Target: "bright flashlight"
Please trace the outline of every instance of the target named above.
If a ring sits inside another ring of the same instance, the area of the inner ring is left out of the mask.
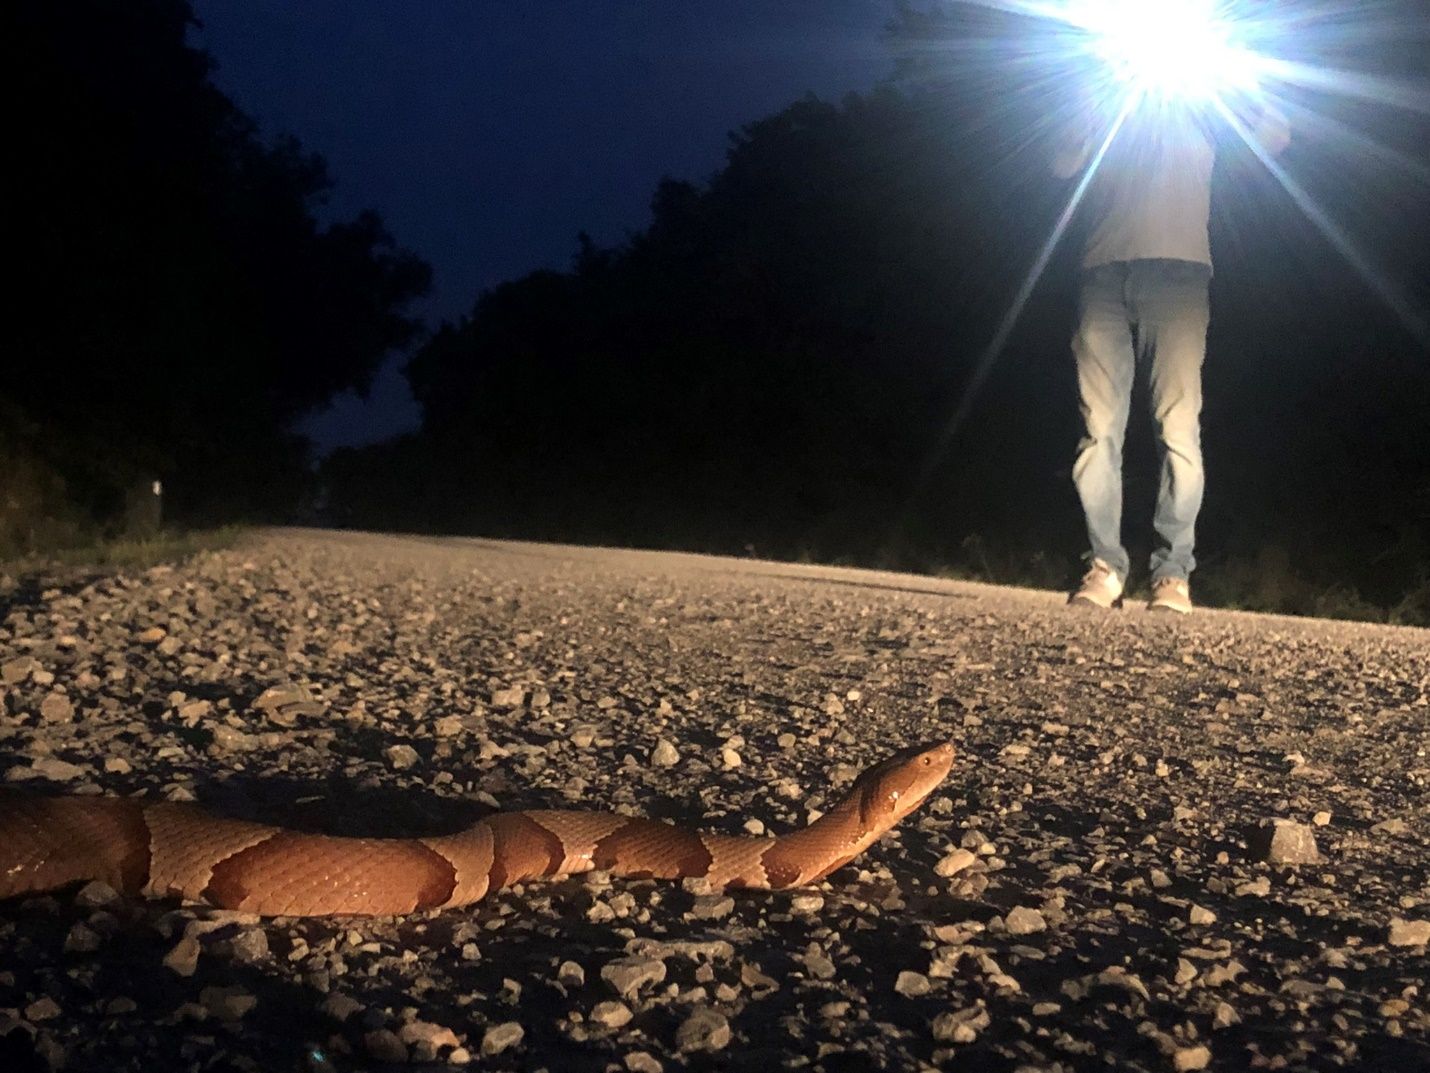
[[[1225,18],[1219,0],[1070,0],[1069,20],[1091,34],[1091,50],[1107,67],[1115,80],[1134,95],[1206,104],[1232,93],[1254,92],[1258,87],[1258,72],[1262,59],[1236,42],[1233,24]]]

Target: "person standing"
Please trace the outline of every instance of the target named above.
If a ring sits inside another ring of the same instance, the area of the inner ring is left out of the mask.
[[[1209,237],[1210,191],[1217,144],[1206,117],[1195,105],[1148,96],[1128,113],[1097,166],[1085,196],[1089,230],[1082,265],[1078,323],[1072,342],[1084,428],[1072,472],[1086,520],[1091,566],[1070,601],[1106,608],[1120,606],[1131,563],[1121,537],[1123,500],[1122,455],[1135,371],[1140,363],[1146,368],[1160,467],[1159,488],[1153,522],[1156,543],[1151,556],[1152,611],[1191,612],[1190,576],[1194,569],[1195,523],[1203,500],[1204,476],[1200,434],[1201,370],[1205,356],[1212,266]],[[1055,175],[1070,180],[1086,166],[1094,146],[1094,125],[1089,118],[1060,147],[1052,164]],[[1251,132],[1263,151],[1276,155],[1290,143],[1289,124],[1278,111],[1264,107]]]

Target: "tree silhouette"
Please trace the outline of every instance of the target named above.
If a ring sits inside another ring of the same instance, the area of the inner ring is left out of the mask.
[[[12,252],[6,371],[0,393],[44,433],[27,439],[24,450],[63,477],[82,507],[98,518],[114,518],[127,486],[138,477],[163,477],[177,515],[196,521],[269,516],[292,510],[305,467],[304,446],[289,430],[294,419],[343,388],[364,389],[384,354],[413,340],[420,326],[402,310],[428,287],[429,268],[394,244],[376,213],[322,228],[312,215],[332,186],[323,161],[290,139],[264,145],[251,122],[210,82],[211,60],[184,41],[195,16],[186,0],[19,0],[7,13],[16,74],[7,144],[17,227]]]

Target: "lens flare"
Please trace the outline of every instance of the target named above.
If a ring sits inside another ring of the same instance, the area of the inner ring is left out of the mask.
[[[1234,24],[1224,17],[1216,0],[1075,0],[1067,9],[1067,21],[1089,32],[1089,50],[1108,67],[1115,81],[1135,94],[1189,102],[1213,102],[1230,93],[1256,92],[1261,58],[1236,41]]]

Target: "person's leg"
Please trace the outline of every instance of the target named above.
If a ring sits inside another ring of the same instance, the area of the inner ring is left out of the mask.
[[[1166,578],[1187,579],[1194,569],[1195,524],[1204,496],[1204,474],[1200,432],[1202,397],[1201,375],[1209,320],[1209,267],[1191,262],[1143,262],[1133,284],[1133,302],[1143,354],[1150,360],[1149,393],[1161,465],[1159,491],[1153,526],[1158,540],[1150,561],[1153,582]]]
[[[1092,556],[1111,566],[1125,583],[1130,561],[1121,539],[1122,505],[1122,454],[1135,366],[1135,356],[1126,298],[1127,264],[1116,264],[1095,268],[1085,275],[1080,295],[1079,323],[1073,342],[1084,431],[1073,467],[1073,476],[1084,511]]]

